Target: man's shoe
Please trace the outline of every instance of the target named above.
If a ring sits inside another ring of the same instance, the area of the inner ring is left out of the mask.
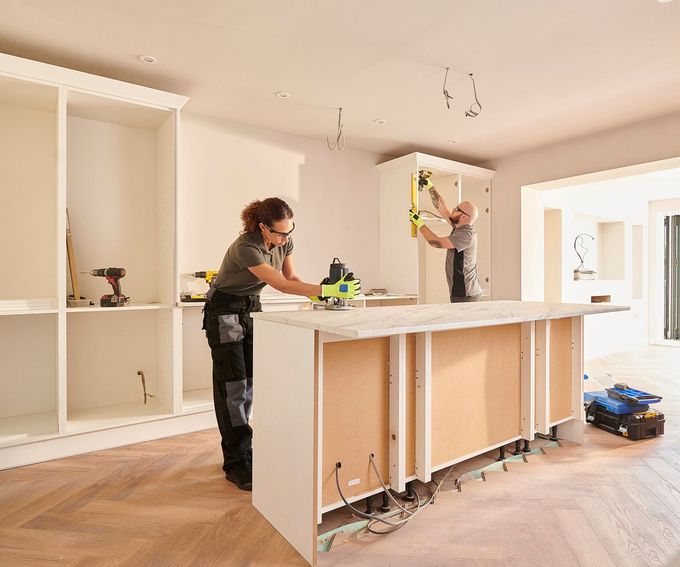
[[[247,466],[246,463],[240,463],[230,467],[226,472],[226,479],[235,484],[240,490],[251,491],[252,489],[252,468]]]

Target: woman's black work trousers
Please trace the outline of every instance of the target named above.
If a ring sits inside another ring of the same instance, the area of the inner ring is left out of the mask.
[[[253,321],[250,316],[251,312],[262,310],[259,295],[241,296],[228,294],[212,289],[205,307],[203,324],[211,351],[213,366],[213,394],[216,417],[222,439],[221,444],[224,461],[223,470],[227,471],[230,467],[244,463],[249,467],[252,459],[252,430],[249,424],[249,420],[252,403],[253,368]]]

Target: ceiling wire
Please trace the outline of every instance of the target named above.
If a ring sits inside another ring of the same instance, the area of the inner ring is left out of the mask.
[[[472,73],[469,73],[469,76],[472,82],[475,102],[473,102],[468,111],[464,112],[466,117],[476,117],[481,113],[482,107],[478,99],[474,78]]]
[[[443,89],[443,93],[445,100],[446,106],[450,111],[450,105],[449,100],[453,100],[453,98],[449,93],[446,87],[447,80],[449,69],[449,67],[446,67],[445,78],[444,77]]]
[[[338,149],[338,151],[342,151],[345,146],[345,138],[343,130],[342,117],[342,107],[338,107],[338,123],[335,144],[332,146],[328,137],[326,138],[328,147],[331,151],[332,150]]]

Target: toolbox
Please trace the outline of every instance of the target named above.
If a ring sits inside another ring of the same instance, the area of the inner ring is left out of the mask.
[[[636,440],[645,439],[663,435],[665,420],[663,413],[649,408],[649,404],[658,403],[662,397],[630,388],[623,384],[616,384],[614,388],[609,388],[604,391],[584,393],[586,420],[601,429]]]

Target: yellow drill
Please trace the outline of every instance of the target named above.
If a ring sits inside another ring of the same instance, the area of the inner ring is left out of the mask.
[[[220,271],[215,271],[209,270],[211,271],[202,271],[194,272],[193,275],[194,277],[199,278],[205,279],[205,280],[208,285],[212,285],[212,284]]]
[[[199,271],[191,273],[194,277],[204,279],[208,285],[212,285],[219,272],[214,270],[207,270],[205,271]],[[182,292],[179,299],[183,302],[202,302],[206,300],[206,293],[200,293]]]

